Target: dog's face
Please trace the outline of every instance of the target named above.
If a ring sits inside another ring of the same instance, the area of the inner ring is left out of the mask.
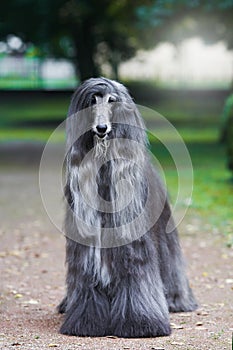
[[[111,125],[112,115],[114,111],[114,104],[118,101],[117,97],[118,97],[116,93],[111,93],[107,92],[103,94],[97,93],[99,94],[93,94],[91,101],[92,110],[93,116],[93,121],[92,130],[97,137],[103,139],[105,139],[110,132],[111,130]]]
[[[96,139],[100,141],[107,139],[116,127],[114,127],[114,123],[124,123],[125,121],[123,114],[119,111],[125,108],[126,104],[133,105],[132,100],[126,88],[122,84],[105,78],[93,78],[84,82],[76,91],[73,98],[69,112],[69,115],[73,115],[80,111],[84,111],[84,120],[86,121],[88,130],[90,130]],[[122,115],[122,121],[120,118]]]

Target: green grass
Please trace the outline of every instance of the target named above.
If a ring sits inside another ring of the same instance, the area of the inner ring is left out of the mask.
[[[215,127],[207,127],[203,128],[195,127],[183,126],[179,126],[181,127],[176,127],[176,131],[177,130],[184,141],[185,142],[192,142],[196,143],[201,142],[212,142],[219,139],[219,130]],[[170,142],[176,141],[178,139],[177,138],[173,131],[167,128],[157,128],[159,129],[154,129],[150,130],[150,134],[155,135],[153,136],[149,136],[150,142],[155,137],[159,137]]]
[[[0,130],[0,142],[24,141],[32,141],[47,142],[52,133],[53,133],[54,129],[50,128],[49,129],[33,128],[29,128],[25,129],[21,128],[6,128]],[[65,132],[60,131],[60,130],[56,132],[54,138],[53,136],[52,142],[57,143],[64,141],[65,137]]]
[[[59,120],[61,121],[65,119],[68,109],[69,103],[69,99],[63,95],[59,96],[53,96],[48,99],[42,97],[40,98],[36,98],[32,96],[26,96],[21,99],[15,99],[11,100],[7,99],[0,102],[0,127],[13,125],[14,126],[18,124],[30,122],[30,123],[37,122],[46,122],[54,120]]]
[[[71,79],[38,79],[32,76],[33,77],[20,78],[22,77],[13,76],[15,77],[1,77],[0,84],[0,89],[20,89],[18,90],[25,89],[60,89],[73,88],[77,85],[77,81],[74,77],[71,81]]]
[[[231,175],[226,166],[226,156],[224,147],[220,145],[215,137],[215,132],[211,137],[212,141],[208,140],[200,141],[192,136],[192,142],[187,141],[186,145],[189,151],[192,161],[194,178],[192,200],[189,210],[189,217],[194,218],[201,222],[201,226],[196,228],[200,234],[205,234],[206,231],[211,232],[217,232],[223,234],[226,240],[226,244],[233,245],[233,218],[232,214],[233,202],[233,184]],[[178,174],[174,163],[165,147],[155,140],[151,143],[151,149],[153,153],[159,161],[165,173],[166,182],[172,202],[176,199],[178,187]],[[190,182],[185,177],[185,169],[182,169],[182,188],[185,192],[189,189],[185,186],[190,186]],[[178,203],[181,208],[183,203]],[[187,176],[190,176],[188,171]]]

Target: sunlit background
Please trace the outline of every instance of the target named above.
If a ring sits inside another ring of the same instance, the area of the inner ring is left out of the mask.
[[[134,57],[119,64],[119,78],[122,80],[153,80],[159,87],[176,88],[186,87],[191,88],[231,88],[233,81],[233,51],[228,49],[225,41],[220,41],[213,44],[206,44],[201,37],[193,37],[188,39],[183,40],[177,45],[167,42],[161,42],[156,47],[149,50],[140,49],[136,52]],[[6,42],[0,41],[0,88],[4,89],[25,88],[64,89],[76,88],[79,80],[76,74],[75,67],[71,60],[63,59],[30,57],[33,51],[29,46],[27,53],[19,57],[11,52],[20,51],[25,45],[20,38],[14,35],[8,35]],[[102,75],[111,76],[111,66],[106,61],[101,64]]]
[[[155,48],[149,51],[140,50],[135,57],[120,65],[120,76],[124,79],[153,79],[158,82],[164,87],[190,87],[203,88],[207,87],[230,88],[232,83],[233,75],[233,52],[227,49],[226,45],[223,41],[210,45],[206,45],[200,37],[195,37],[182,41],[177,48],[169,43],[161,43]]]

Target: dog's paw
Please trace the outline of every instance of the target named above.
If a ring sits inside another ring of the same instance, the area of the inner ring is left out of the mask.
[[[57,312],[62,314],[66,312],[67,304],[67,297],[64,297],[60,304],[57,306]]]
[[[152,337],[167,336],[171,334],[171,330],[170,325],[168,321],[159,321],[153,320],[151,321],[147,320],[143,321],[142,319],[140,323],[133,321],[135,320],[125,320],[123,324],[119,323],[113,331],[113,335],[120,337],[129,338],[150,337]]]
[[[97,289],[94,294],[90,295],[87,299],[86,295],[82,298],[80,297],[81,300],[89,300],[85,303],[81,302],[77,302],[74,304],[72,304],[66,312],[65,319],[63,324],[60,329],[60,333],[64,334],[78,336],[106,336],[108,332],[109,322],[109,305],[106,298],[102,295],[98,293],[98,303],[96,302],[97,298]]]
[[[198,305],[192,293],[187,297],[186,298],[183,296],[178,295],[170,296],[172,297],[168,298],[168,302],[169,312],[175,313],[178,312],[190,312],[196,310],[198,307]]]
[[[85,322],[87,321],[82,319],[78,320],[74,320],[66,319],[60,329],[60,333],[65,335],[76,336],[81,336],[79,337],[85,336],[100,337],[105,336],[107,335],[106,331],[106,327],[101,324],[101,323],[97,324],[94,320],[87,322]]]

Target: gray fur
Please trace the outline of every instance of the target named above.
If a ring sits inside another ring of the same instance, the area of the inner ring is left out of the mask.
[[[81,85],[74,94],[70,107],[67,120],[67,169],[65,195],[67,203],[66,208],[65,228],[67,239],[66,252],[67,274],[67,294],[57,309],[66,315],[60,333],[81,336],[100,336],[113,335],[121,337],[149,337],[169,335],[171,331],[169,323],[169,312],[190,311],[195,310],[197,305],[186,277],[183,258],[176,229],[172,233],[166,234],[166,226],[171,214],[166,192],[161,183],[155,169],[152,167],[147,150],[147,140],[143,122],[134,104],[125,87],[117,82],[102,78],[88,80]],[[96,131],[99,124],[106,125],[106,135],[100,137]]]

